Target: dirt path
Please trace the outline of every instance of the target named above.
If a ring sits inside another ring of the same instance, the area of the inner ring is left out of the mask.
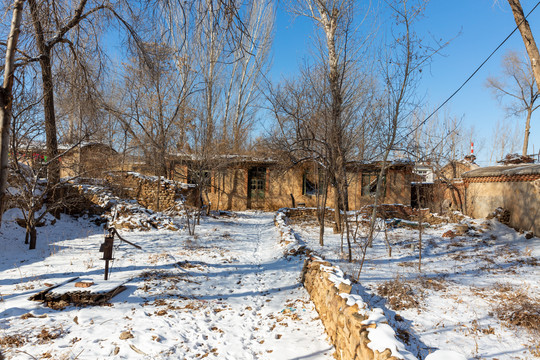
[[[273,224],[273,214],[249,212],[226,218],[205,218],[197,228],[195,237],[185,233],[160,230],[144,232],[122,232],[125,238],[141,246],[143,250],[121,245],[116,251],[110,279],[126,283],[126,290],[112,299],[108,306],[68,307],[55,311],[27,298],[44,287],[48,283],[55,283],[75,276],[98,284],[103,281],[103,266],[98,249],[103,237],[98,228],[84,236],[58,237],[63,231],[75,234],[81,229],[87,229],[90,224],[67,218],[60,221],[47,234],[55,251],[38,253],[14,251],[18,258],[0,258],[5,263],[16,261],[19,265],[13,268],[0,269],[0,352],[8,359],[52,358],[57,359],[220,359],[238,360],[261,359],[332,359],[333,348],[327,341],[324,329],[305,290],[299,282],[302,258],[285,259],[278,243],[279,235]]]
[[[223,237],[231,241],[228,251],[211,263],[200,263],[199,274],[204,277],[205,288],[193,289],[193,294],[196,299],[219,305],[225,310],[216,312],[207,318],[207,325],[204,330],[198,325],[198,330],[212,335],[211,343],[224,344],[224,350],[221,354],[221,358],[234,359],[330,359],[331,347],[327,342],[322,326],[305,290],[298,281],[302,263],[301,259],[286,259],[282,257],[277,241],[279,235],[273,224],[272,214],[252,213],[242,213],[233,221],[216,221],[217,233],[207,237]],[[190,274],[196,277],[196,272]]]

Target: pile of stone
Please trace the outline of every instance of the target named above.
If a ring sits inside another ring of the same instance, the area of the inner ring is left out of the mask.
[[[148,176],[133,172],[120,172],[118,173],[111,173],[107,175],[107,181],[112,184],[118,196],[126,198],[136,199],[139,204],[144,207],[156,211],[163,211],[175,208],[179,200],[186,204],[196,205],[198,197],[198,189],[193,185],[186,184],[155,176]]]

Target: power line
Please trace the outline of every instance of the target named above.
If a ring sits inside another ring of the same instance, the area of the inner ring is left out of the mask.
[[[452,93],[444,102],[425,119],[421,122],[414,128],[402,138],[406,138],[410,135],[429,120],[433,116],[445,105],[464,87],[489,60],[502,46],[516,31],[519,27],[528,17],[540,4],[540,0],[524,18],[522,22],[515,27],[514,29],[492,52],[476,69],[462,84],[459,88]]]

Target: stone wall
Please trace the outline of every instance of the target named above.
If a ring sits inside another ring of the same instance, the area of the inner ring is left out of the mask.
[[[395,331],[390,327],[382,309],[378,308],[370,309],[360,295],[351,294],[352,285],[339,268],[315,256],[307,256],[302,273],[302,281],[312,300],[328,335],[335,349],[335,357],[339,360],[395,360],[399,359],[416,360],[415,356],[404,348],[406,347],[396,338]],[[280,244],[285,247],[284,255],[310,254],[310,251],[288,223],[286,213],[287,209],[280,209],[275,216],[275,224],[278,228],[280,233]],[[439,360],[443,359],[466,360],[464,356],[454,351],[442,350],[437,350],[427,356],[424,360]]]
[[[153,176],[147,176],[131,172],[124,173],[115,173],[107,175],[107,181],[115,186],[119,196],[131,198],[137,200],[139,204],[154,211],[163,211],[172,208],[174,208],[178,199],[184,199],[187,205],[196,205],[198,198],[198,193],[195,187],[161,178],[159,189],[158,186],[158,178]]]
[[[336,350],[335,357],[339,360],[395,360],[403,358],[403,354],[407,352],[403,344],[396,339],[394,330],[389,326],[381,309],[368,310],[366,305],[362,300],[360,296],[351,294],[351,286],[350,281],[344,279],[341,271],[329,263],[315,257],[310,257],[306,261],[303,272],[303,282],[319,314],[328,335]],[[381,338],[386,340],[381,342]]]

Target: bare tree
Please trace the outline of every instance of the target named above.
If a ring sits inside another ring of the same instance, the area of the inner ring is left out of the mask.
[[[499,119],[494,125],[492,129],[492,134],[490,140],[490,154],[489,161],[493,164],[499,160],[503,159],[506,154],[516,153],[518,151],[521,138],[520,136],[521,132],[518,127],[518,123],[513,122],[508,119]]]
[[[61,44],[70,46],[71,51],[76,51],[77,37],[81,32],[73,32],[74,28],[79,28],[85,20],[96,16],[98,12],[107,8],[108,4],[97,4],[89,8],[87,0],[81,0],[73,7],[69,4],[61,2],[50,8],[48,2],[39,2],[35,0],[28,0],[30,14],[35,36],[35,46],[37,50],[35,57],[39,63],[41,72],[43,99],[43,110],[45,121],[46,143],[49,158],[57,158],[58,150],[57,128],[54,96],[53,59],[53,49]],[[48,175],[48,180],[54,184],[59,183],[60,173],[59,162],[49,164]],[[91,26],[85,31],[96,31],[97,27]],[[74,38],[68,37],[70,33],[74,33]]]
[[[243,46],[236,47],[232,54],[234,58],[233,64],[228,66],[227,72],[229,79],[224,96],[224,110],[221,122],[222,127],[221,140],[226,150],[238,153],[246,146],[258,107],[261,91],[259,84],[268,71],[274,21],[274,11],[272,3],[265,0],[253,0],[247,7],[244,18],[248,35],[241,33],[239,38]]]
[[[371,106],[371,78],[365,74],[359,64],[369,64],[368,58],[363,58],[366,40],[372,34],[367,30],[367,35],[361,31],[363,19],[357,2],[348,0],[336,1],[309,0],[289,3],[290,10],[294,15],[307,17],[312,20],[317,29],[315,60],[304,67],[301,78],[290,81],[272,91],[271,98],[272,110],[278,122],[278,128],[275,133],[276,143],[288,152],[292,162],[312,161],[318,163],[322,171],[320,175],[334,188],[335,218],[336,230],[340,232],[344,230],[342,213],[349,208],[348,191],[347,163],[358,157],[358,135],[357,130]],[[323,245],[324,225],[324,200],[319,215],[321,229],[319,242]],[[351,246],[347,256],[352,260]],[[347,231],[347,239],[350,246],[349,231]],[[348,221],[344,225],[348,229]]]
[[[134,61],[134,65],[126,65],[124,71],[124,81],[122,86],[119,90],[120,104],[114,111],[126,128],[133,142],[144,155],[145,160],[154,168],[155,175],[162,176],[167,176],[170,171],[167,160],[169,153],[176,148],[176,134],[182,131],[186,124],[182,123],[182,115],[187,105],[187,99],[192,90],[193,82],[193,72],[180,73],[176,66],[183,67],[182,62],[190,60],[176,56],[175,50],[164,44],[156,43],[146,43],[145,48],[148,57],[153,64],[150,70],[143,61]],[[110,105],[112,109],[116,105]]]
[[[529,58],[533,74],[536,81],[536,88],[540,90],[540,53],[538,49],[531,30],[528,22],[525,16],[521,5],[520,0],[507,0],[510,6],[516,23],[519,29],[523,39],[525,47],[527,51]]]
[[[406,141],[400,133],[410,116],[418,108],[418,101],[415,97],[415,88],[423,67],[427,65],[431,58],[440,50],[440,46],[433,48],[422,43],[413,30],[413,25],[423,13],[428,1],[424,0],[415,1],[403,0],[396,0],[388,3],[393,15],[392,27],[390,31],[390,43],[384,46],[381,58],[381,70],[383,85],[382,101],[383,107],[383,126],[379,127],[382,132],[382,140],[381,167],[377,181],[377,185],[371,217],[368,238],[361,248],[362,256],[358,277],[360,276],[368,247],[372,245],[379,202],[385,186],[384,180],[389,163],[390,156],[400,141]],[[408,131],[404,136],[412,134]]]
[[[504,98],[509,97],[513,100],[507,108],[508,113],[514,116],[520,115],[526,113],[525,129],[524,133],[522,154],[527,156],[530,131],[530,123],[532,114],[540,105],[536,103],[540,95],[537,87],[532,68],[526,60],[516,52],[510,51],[504,57],[502,61],[503,73],[503,79],[499,78],[491,77],[487,79],[486,86],[492,89],[496,98],[500,101]]]
[[[0,114],[1,120],[0,127],[0,226],[3,212],[5,190],[7,181],[9,161],[8,157],[9,149],[9,132],[11,124],[12,92],[14,79],[15,63],[15,54],[17,46],[21,23],[24,0],[16,0],[13,4],[13,16],[10,30],[6,46],[6,60],[4,70],[4,78],[2,86],[0,89]]]

